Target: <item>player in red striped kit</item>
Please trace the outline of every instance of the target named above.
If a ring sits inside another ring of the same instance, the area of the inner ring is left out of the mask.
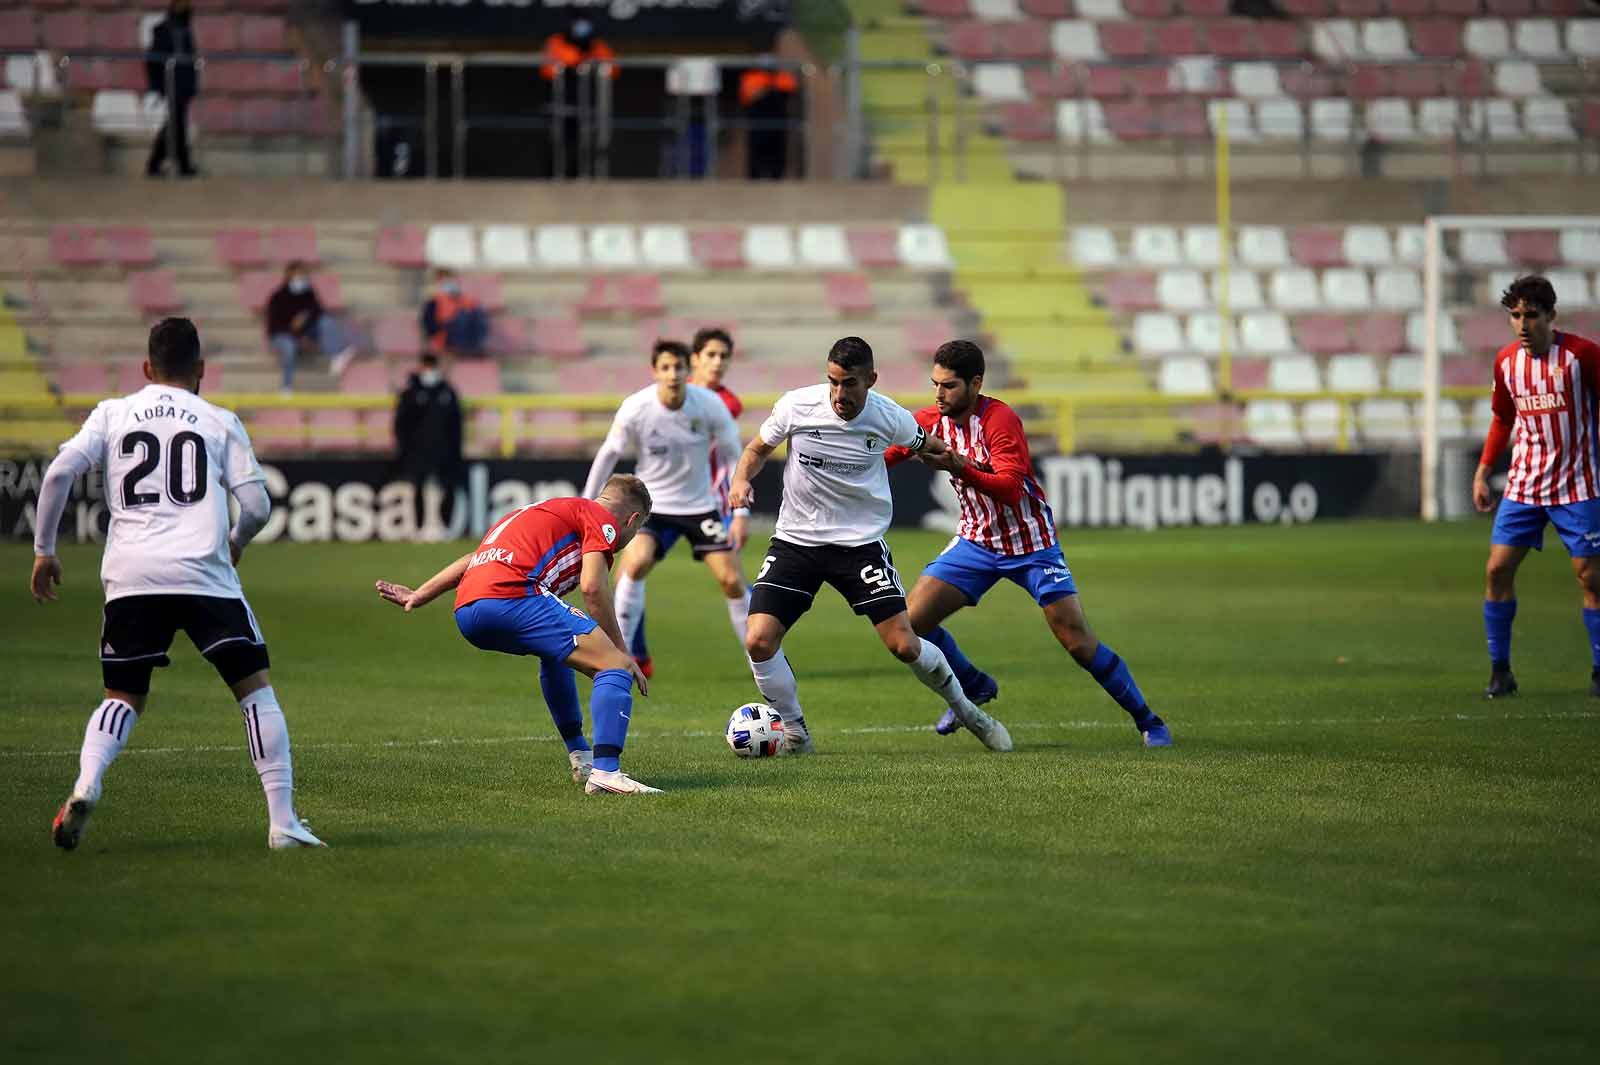
[[[1592,649],[1591,695],[1600,696],[1600,524],[1600,459],[1596,448],[1597,409],[1600,405],[1600,344],[1554,329],[1556,293],[1546,277],[1528,276],[1515,280],[1500,297],[1516,339],[1496,354],[1493,375],[1493,418],[1473,483],[1473,500],[1479,511],[1490,511],[1494,498],[1487,479],[1508,441],[1513,441],[1511,468],[1494,524],[1486,572],[1485,623],[1492,675],[1483,696],[1490,699],[1512,695],[1519,688],[1510,666],[1511,627],[1516,610],[1514,577],[1529,549],[1542,548],[1545,523],[1553,523],[1568,551],[1583,597],[1583,619]]]
[[[1067,651],[1129,713],[1146,746],[1170,746],[1173,740],[1167,724],[1149,708],[1124,661],[1097,638],[1088,624],[1057,538],[1053,515],[1035,478],[1024,429],[1016,413],[1004,402],[980,394],[985,367],[982,350],[969,341],[954,340],[939,347],[931,373],[937,402],[915,413],[918,422],[950,445],[944,456],[918,455],[919,461],[950,474],[962,507],[957,536],[921,574],[909,598],[908,609],[913,630],[943,651],[969,699],[977,705],[997,697],[998,683],[970,663],[941,622],[964,606],[973,605],[1003,576],[1026,589],[1040,606],[1052,632]],[[946,714],[935,727],[943,735],[960,728],[953,714]],[[895,447],[884,456],[890,466],[909,457],[909,452]]]

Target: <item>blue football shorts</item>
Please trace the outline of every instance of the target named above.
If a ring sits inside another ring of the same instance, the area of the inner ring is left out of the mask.
[[[1542,551],[1545,523],[1553,524],[1572,558],[1600,556],[1600,498],[1570,504],[1546,505],[1527,504],[1504,499],[1500,502],[1494,521],[1491,543],[1510,546],[1526,546]]]
[[[999,554],[962,537],[956,537],[922,572],[960,589],[974,606],[1002,576],[1024,588],[1041,607],[1065,597],[1076,594],[1075,582],[1058,544],[1028,554],[1017,556]]]
[[[580,610],[547,593],[540,593],[517,599],[484,598],[464,605],[454,612],[459,630],[468,641],[480,649],[516,655],[531,655],[561,663],[571,654],[580,638],[597,628],[597,623]]]

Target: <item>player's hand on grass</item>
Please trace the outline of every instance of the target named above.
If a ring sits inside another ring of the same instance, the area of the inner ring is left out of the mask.
[[[416,594],[415,590],[400,584],[379,580],[375,585],[377,591],[381,598],[403,608],[407,612],[411,612],[416,604]]]
[[[59,559],[54,556],[36,556],[33,566],[30,581],[30,590],[36,602],[53,601],[59,599],[53,588],[61,584],[62,569]]]
[[[729,541],[734,552],[740,551],[748,539],[748,518],[742,515],[737,515],[732,518],[729,533]]]

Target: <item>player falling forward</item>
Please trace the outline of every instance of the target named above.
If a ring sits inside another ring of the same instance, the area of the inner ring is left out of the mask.
[[[733,341],[730,334],[721,328],[701,328],[694,336],[691,348],[689,383],[709,389],[718,395],[736,422],[743,412],[742,400],[723,383],[733,352]],[[719,450],[713,441],[711,460],[712,479],[724,528],[730,531],[735,517],[749,517],[748,508],[735,513],[726,500],[733,467],[738,458],[739,448],[731,452]],[[638,623],[630,643],[630,651],[647,677],[652,675],[652,662],[646,638],[647,611],[641,607]],[[730,546],[736,556],[743,544]],[[644,583],[640,579],[637,583],[642,596]]]
[[[835,587],[857,614],[867,616],[890,652],[909,666],[920,681],[941,696],[959,720],[991,750],[1010,751],[1013,743],[1005,727],[967,699],[938,647],[913,633],[902,588],[884,537],[893,515],[887,472],[882,456],[889,447],[900,446],[913,453],[943,454],[947,448],[937,437],[929,436],[909,412],[871,389],[877,378],[870,346],[858,336],[837,340],[827,357],[827,383],[794,390],[782,396],[740,457],[729,492],[733,506],[750,506],[751,482],[778,445],[790,441],[777,526],[754,586],[746,647],[755,680],[764,700],[780,712],[785,726],[784,754],[807,754],[815,750],[798,699],[796,678],[780,646],[786,632],[809,610],[823,582]]]
[[[636,473],[650,490],[655,506],[632,545],[621,555],[615,592],[618,624],[629,648],[644,612],[645,580],[655,564],[665,557],[680,538],[688,540],[695,559],[705,563],[722,591],[733,630],[742,645],[745,637],[750,594],[739,566],[737,551],[746,537],[746,516],[735,516],[730,528],[724,525],[712,472],[713,451],[731,455],[740,449],[737,427],[723,402],[711,391],[687,383],[689,354],[685,344],[658,339],[652,353],[652,370],[657,382],[622,401],[607,437],[592,462],[583,495],[593,498],[624,454],[631,450],[637,455]]]
[[[1500,297],[1517,340],[1497,352],[1493,373],[1493,417],[1473,484],[1473,504],[1486,513],[1494,504],[1487,477],[1515,431],[1509,478],[1494,522],[1486,571],[1485,625],[1492,675],[1483,697],[1491,699],[1515,694],[1519,687],[1510,666],[1511,628],[1516,611],[1515,574],[1531,547],[1542,549],[1545,524],[1553,523],[1568,551],[1583,596],[1583,620],[1592,650],[1590,695],[1600,696],[1600,530],[1600,454],[1596,446],[1597,404],[1600,400],[1600,344],[1554,329],[1556,294],[1550,281],[1538,275],[1516,279]]]
[[[101,571],[106,598],[101,641],[104,699],[90,716],[81,749],[79,777],[52,824],[53,841],[65,851],[77,847],[101,795],[104,774],[145,712],[153,668],[169,665],[168,649],[181,628],[230,688],[243,715],[249,752],[265,793],[269,816],[268,846],[274,849],[324,845],[295,814],[290,746],[285,719],[270,681],[265,641],[242,591],[235,566],[246,546],[268,519],[270,502],[246,433],[237,416],[198,397],[204,366],[197,330],[188,319],[168,318],[151,328],[144,374],[151,383],[132,395],[100,402],[47,469],[40,490],[31,589],[36,601],[55,600],[63,569],[55,554],[56,533],[75,478],[95,468],[104,468],[109,526]],[[229,493],[240,504],[239,520],[229,532]]]
[[[943,344],[936,353],[931,374],[937,402],[915,413],[917,422],[949,445],[945,454],[921,454],[918,459],[949,474],[962,506],[958,534],[920,576],[908,600],[912,629],[940,649],[973,703],[986,703],[999,693],[995,680],[972,665],[941,622],[964,606],[974,606],[1002,576],[1025,589],[1042,609],[1051,631],[1071,656],[1128,712],[1147,746],[1171,746],[1169,726],[1149,708],[1123,660],[1096,637],[1087,622],[1057,537],[1053,515],[1035,479],[1024,428],[1012,407],[980,393],[986,364],[980,347],[961,339]],[[947,735],[962,727],[957,716],[949,712],[936,724],[936,731]],[[896,447],[885,455],[889,467],[910,456],[910,452]]]
[[[648,683],[627,654],[613,609],[609,572],[615,551],[625,548],[650,515],[651,497],[643,481],[628,474],[610,477],[597,499],[560,498],[519,508],[495,524],[477,547],[415,589],[385,581],[375,583],[379,595],[409,612],[456,588],[454,615],[460,633],[478,649],[540,658],[540,689],[568,751],[572,777],[590,794],[659,794],[621,772],[619,763],[631,715],[633,682],[644,697]],[[592,678],[591,711],[595,740],[593,749],[585,738],[574,669]],[[589,615],[560,599],[576,587],[581,590]]]

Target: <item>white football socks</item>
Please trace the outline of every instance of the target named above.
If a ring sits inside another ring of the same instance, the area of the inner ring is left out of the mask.
[[[614,602],[618,624],[626,646],[632,644],[645,606],[646,580],[636,580],[625,574],[617,578],[614,589]]]
[[[731,624],[739,641],[741,648],[745,644],[747,633],[749,606],[751,595],[750,589],[745,589],[739,597],[727,599],[726,604]]]
[[[125,701],[107,698],[95,709],[88,721],[80,754],[80,774],[73,788],[73,795],[98,802],[105,771],[124,747],[138,718],[137,712]]]
[[[293,779],[289,739],[285,719],[273,689],[269,685],[251,693],[239,702],[244,719],[251,758],[261,780],[267,802],[271,828],[288,828],[297,821],[293,805]]]
[[[761,662],[750,659],[751,669],[758,689],[766,702],[779,712],[786,725],[805,725],[798,697],[796,678],[781,647],[771,659]]]
[[[909,664],[912,671],[923,684],[937,693],[956,714],[959,720],[970,729],[974,723],[982,722],[986,715],[968,700],[953,673],[942,651],[935,645],[925,639],[920,639],[921,650],[917,658]]]

